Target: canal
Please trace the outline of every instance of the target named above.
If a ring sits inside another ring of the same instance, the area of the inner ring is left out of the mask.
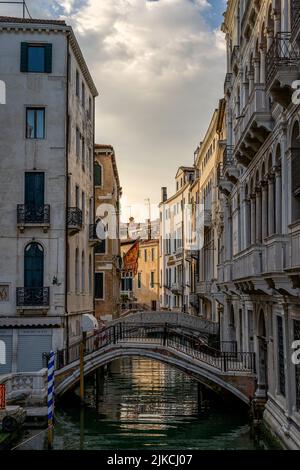
[[[230,406],[211,396],[199,406],[198,401],[198,387],[196,382],[180,372],[158,362],[140,358],[131,358],[113,362],[105,375],[105,380],[101,382],[99,393],[96,397],[94,376],[88,379],[86,385],[86,396],[87,406],[80,411],[76,392],[65,397],[56,407],[56,421],[54,435],[54,449],[74,450],[79,449],[93,450],[98,449],[120,450],[125,449],[198,449],[202,450],[221,449],[267,449],[268,445],[264,440],[252,439],[247,411],[236,403]],[[46,449],[46,432],[41,434],[17,449]],[[37,431],[24,431],[19,443],[33,436]]]

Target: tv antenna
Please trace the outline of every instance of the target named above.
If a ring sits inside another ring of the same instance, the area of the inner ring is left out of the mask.
[[[26,17],[26,13],[31,20],[32,18],[31,16],[25,0],[21,0],[23,1],[0,1],[0,4],[15,5],[22,5],[23,17],[24,20]]]

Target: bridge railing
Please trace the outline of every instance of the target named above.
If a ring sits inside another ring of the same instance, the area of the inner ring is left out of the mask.
[[[102,330],[86,340],[85,347],[85,355],[87,355],[108,347],[123,343],[142,345],[156,345],[166,347],[182,353],[216,368],[222,372],[250,372],[255,373],[255,353],[249,352],[239,352],[235,350],[230,352],[217,349],[211,347],[201,340],[178,331],[174,327],[167,324],[140,325],[136,324],[118,323]],[[60,369],[69,364],[79,359],[80,355],[80,343],[76,343],[67,350],[61,350],[56,352],[56,369]]]

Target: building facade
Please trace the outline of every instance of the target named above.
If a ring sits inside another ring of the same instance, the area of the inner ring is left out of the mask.
[[[80,338],[82,314],[93,313],[93,248],[89,242],[89,223],[94,214],[93,163],[94,129],[94,108],[97,91],[71,27],[62,21],[21,19],[0,17],[0,74],[6,84],[7,104],[0,107],[1,132],[0,187],[1,208],[0,249],[0,339],[6,343],[6,365],[0,365],[0,373],[35,371],[42,368],[42,353],[66,347]]]
[[[195,171],[194,167],[180,167],[177,172],[175,179],[176,191],[174,195],[168,198],[166,188],[162,188],[162,194],[160,206],[160,306],[164,309],[189,313],[191,309],[190,300],[191,274],[191,262],[188,243],[189,237],[190,201],[190,187],[194,180],[195,176]]]
[[[225,100],[220,100],[219,107],[214,112],[206,134],[195,153],[195,180],[190,187],[193,223],[193,229],[196,230],[197,223],[196,218],[201,218],[202,225],[199,243],[199,249],[191,250],[189,254],[192,268],[190,305],[193,313],[215,322],[219,322],[219,311],[220,305],[219,300],[220,294],[217,287],[219,240],[219,234],[223,223],[221,207],[219,202],[217,181],[218,169],[222,161],[224,149],[226,144],[224,120],[225,112]]]
[[[122,258],[130,250],[135,243],[138,243],[138,252],[136,273],[127,270],[122,272],[121,287],[121,302],[123,305],[123,309],[138,309],[156,311],[159,307],[159,240],[150,238],[137,241],[130,239],[121,241],[121,246]]]
[[[221,244],[219,252],[218,286],[223,295],[223,308],[221,323],[223,340],[236,341],[240,351],[254,351],[256,355],[258,380],[256,397],[266,402],[264,414],[265,421],[288,448],[300,449],[300,366],[292,362],[293,342],[300,339],[300,300],[299,296],[300,276],[300,143],[300,108],[293,97],[294,81],[300,79],[299,70],[300,5],[298,1],[276,0],[264,1],[254,0],[244,1],[230,0],[228,4],[223,27],[227,44],[227,72],[225,83],[227,148],[218,180],[224,215],[224,226],[220,236]]]
[[[94,248],[95,258],[95,314],[96,318],[104,321],[109,321],[118,317],[120,308],[120,278],[121,268],[119,228],[120,206],[121,189],[116,161],[115,153],[113,147],[109,145],[95,145],[94,181],[95,187],[95,218],[96,224],[100,223],[103,228],[103,237],[101,241],[97,241]],[[96,236],[97,240],[96,226],[91,225],[90,237]]]

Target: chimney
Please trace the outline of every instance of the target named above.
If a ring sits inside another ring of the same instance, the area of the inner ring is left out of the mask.
[[[162,187],[161,190],[161,201],[164,202],[167,200],[167,187]]]

